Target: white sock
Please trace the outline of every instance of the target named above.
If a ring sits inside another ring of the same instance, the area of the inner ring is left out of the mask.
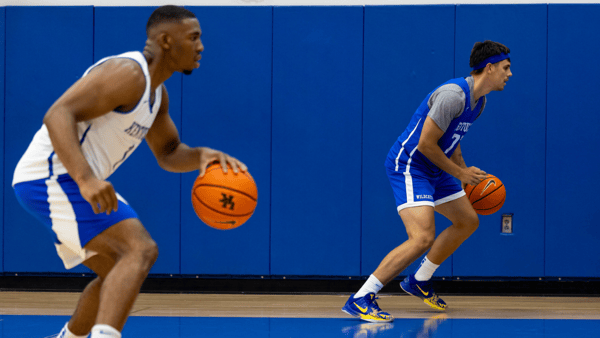
[[[60,332],[57,337],[60,338],[87,338],[88,335],[79,336],[72,333],[68,328],[68,321]]]
[[[102,324],[96,324],[92,329],[92,334],[90,338],[121,338],[121,334],[119,331],[112,327],[108,325]]]
[[[435,270],[440,266],[433,263],[426,257],[425,257],[421,263],[414,276],[417,281],[426,281],[430,279],[435,271]]]
[[[364,283],[360,290],[356,293],[354,297],[357,298],[363,297],[367,294],[372,292],[376,294],[380,291],[383,286],[383,285],[375,276],[371,274],[367,281]]]

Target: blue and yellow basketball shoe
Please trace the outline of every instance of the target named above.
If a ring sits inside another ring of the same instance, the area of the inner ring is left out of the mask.
[[[393,318],[390,314],[381,310],[376,301],[377,298],[374,293],[369,293],[363,297],[356,298],[352,294],[342,309],[343,312],[369,322],[392,322]]]
[[[417,281],[414,277],[414,275],[408,275],[400,284],[401,288],[406,292],[412,295],[420,298],[427,304],[431,307],[438,310],[445,310],[447,306],[445,302],[434,292],[430,281]]]

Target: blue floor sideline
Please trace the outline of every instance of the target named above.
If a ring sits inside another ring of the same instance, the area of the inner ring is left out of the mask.
[[[345,337],[362,338],[372,337],[383,338],[387,337],[402,338],[452,337],[457,338],[476,337],[480,338],[515,337],[600,337],[600,320],[514,319],[446,319],[443,314],[427,319],[397,319],[391,323],[378,323],[374,324],[362,322],[356,319],[263,318],[151,317],[130,317],[123,332],[123,338],[145,337],[175,338],[192,337],[215,338],[297,338]],[[47,338],[56,334],[70,317],[61,316],[0,315],[0,338]]]

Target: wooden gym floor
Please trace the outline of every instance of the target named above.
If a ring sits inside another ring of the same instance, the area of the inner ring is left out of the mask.
[[[349,295],[263,295],[197,294],[140,294],[132,311],[132,316],[201,317],[330,318],[351,318],[340,310]],[[497,296],[493,297],[473,296],[443,296],[449,306],[446,312],[449,318],[508,319],[589,319],[600,320],[600,297],[515,297]],[[46,292],[0,292],[0,314],[19,315],[71,315],[79,297],[80,293]],[[418,298],[405,295],[384,295],[379,296],[378,302],[381,308],[397,318],[426,318],[439,312],[431,309]]]
[[[176,337],[333,337],[337,336],[344,337],[448,337],[455,336],[502,337],[507,336],[534,337],[592,337],[600,335],[600,297],[517,297],[495,296],[441,296],[450,305],[445,313],[432,310],[419,299],[408,295],[382,294],[378,302],[382,309],[396,317],[394,323],[382,324],[370,324],[349,316],[340,311],[349,295],[277,295],[255,294],[234,295],[230,294],[140,294],[123,333],[123,337],[164,337],[156,333],[177,328],[177,333],[169,336]],[[51,333],[56,333],[72,313],[80,293],[58,292],[0,292],[0,338],[49,337]],[[484,335],[469,331],[482,326],[495,328]],[[199,326],[204,329],[196,335],[192,329]],[[254,328],[255,335],[247,333],[248,327]],[[139,333],[152,326],[150,333]]]

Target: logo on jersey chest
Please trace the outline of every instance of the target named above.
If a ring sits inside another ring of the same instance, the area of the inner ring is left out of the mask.
[[[456,131],[461,131],[466,133],[472,124],[473,123],[462,122],[461,123],[460,122],[455,130]]]
[[[144,138],[150,128],[142,126],[135,122],[133,122],[133,123],[130,127],[125,130],[125,133],[135,138],[140,139],[140,140]]]

